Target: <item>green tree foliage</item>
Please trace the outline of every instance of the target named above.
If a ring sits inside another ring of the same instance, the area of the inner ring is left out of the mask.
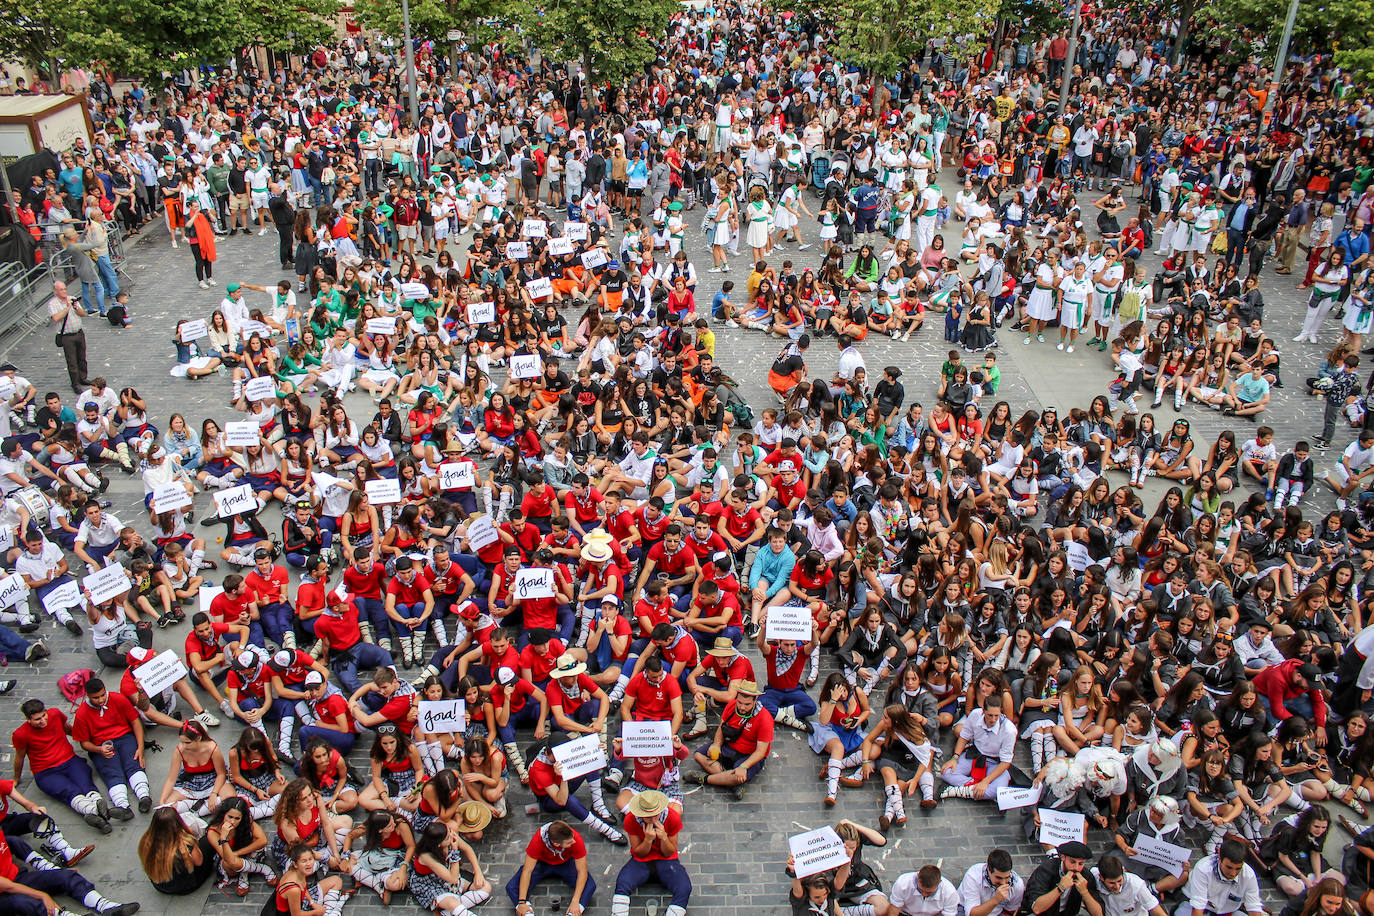
[[[1374,45],[1374,0],[1344,0],[1338,3],[1327,0],[1300,0],[1291,45],[1292,53],[1301,55],[1335,50],[1354,65],[1351,69],[1359,69],[1365,56],[1359,52]],[[1209,41],[1226,43],[1229,59],[1239,61],[1252,58],[1272,67],[1272,56],[1279,45],[1288,7],[1288,3],[1269,0],[1213,0],[1208,5],[1199,9],[1199,20],[1206,24],[1197,30]]]
[[[247,47],[261,45],[273,51],[304,51],[332,35],[332,18],[338,10],[337,0],[293,0],[288,5],[268,0],[30,0],[15,0],[14,15],[0,18],[0,39],[17,51],[15,55],[31,63],[103,61],[114,73],[159,82],[163,73],[206,63],[221,63]]]
[[[71,5],[63,0],[11,0],[4,15],[0,15],[0,42],[7,50],[6,56],[24,62],[50,78],[55,71],[56,59],[65,35],[67,24],[71,17]]]
[[[614,80],[643,68],[657,57],[652,41],[663,36],[671,18],[681,7],[677,0],[601,0],[591,3],[574,0],[525,0],[519,17],[531,42],[551,60],[579,60],[593,82]]]
[[[896,3],[886,0],[788,0],[783,6],[810,17],[813,22],[834,27],[834,53],[840,58],[883,76],[896,74],[933,38],[949,38],[970,33],[981,36],[992,31],[1002,6],[1002,0],[968,0],[964,2],[949,0],[906,0]]]
[[[412,36],[415,40],[436,42],[441,46],[450,30],[456,29],[480,40],[487,40],[495,30],[493,22],[501,10],[496,0],[409,0]],[[355,0],[354,15],[363,28],[376,30],[399,39],[403,37],[402,9],[399,0]]]

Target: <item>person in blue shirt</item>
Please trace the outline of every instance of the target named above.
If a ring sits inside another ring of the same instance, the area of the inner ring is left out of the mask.
[[[1256,416],[1267,408],[1270,398],[1270,384],[1263,376],[1263,367],[1256,363],[1248,367],[1247,371],[1240,374],[1229,384],[1224,399],[1223,414],[1230,416],[1242,416],[1254,423]]]
[[[84,194],[84,179],[82,169],[75,164],[70,154],[64,154],[61,159],[62,168],[59,172],[58,177],[64,191],[77,201],[82,201]]]
[[[1370,254],[1370,240],[1366,234],[1364,221],[1355,216],[1343,231],[1335,239],[1333,244],[1345,252],[1345,263],[1348,267],[1352,277],[1360,270],[1364,268]],[[1342,296],[1342,302],[1348,294],[1348,285]]]
[[[856,236],[861,236],[875,231],[881,190],[866,179],[864,183],[855,188],[851,193],[851,198],[857,210],[854,231]]]

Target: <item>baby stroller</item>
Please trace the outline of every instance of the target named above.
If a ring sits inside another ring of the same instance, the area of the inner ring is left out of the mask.
[[[822,193],[829,178],[830,166],[830,159],[825,151],[819,151],[812,159],[810,184],[818,195]]]
[[[851,161],[848,153],[841,151],[837,151],[831,155],[829,169],[832,171],[839,169],[841,174],[837,177],[842,183],[846,183],[848,179],[851,167]]]

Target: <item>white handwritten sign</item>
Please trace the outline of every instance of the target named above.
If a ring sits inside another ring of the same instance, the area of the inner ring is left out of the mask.
[[[586,252],[581,255],[581,261],[584,267],[588,269],[594,269],[607,263],[609,259],[605,251],[598,247]]]
[[[404,299],[409,300],[428,300],[431,294],[427,285],[421,282],[409,282],[401,284],[401,293]]]
[[[554,759],[560,766],[564,780],[570,780],[583,775],[599,771],[605,767],[607,762],[601,743],[600,736],[595,734],[588,734],[553,748]]]
[[[50,613],[54,614],[60,610],[68,610],[80,607],[83,601],[79,584],[73,579],[68,579],[48,592],[42,600],[45,609]]]
[[[467,534],[470,549],[478,551],[493,543],[499,539],[499,532],[494,522],[490,516],[484,515],[468,523]]]
[[[1038,802],[1042,791],[1042,786],[1038,785],[1026,788],[1006,786],[999,788],[997,792],[997,801],[999,810],[1007,810],[1015,808],[1028,807]]]
[[[368,498],[375,505],[382,505],[398,503],[402,500],[399,480],[383,479],[367,480],[365,487]]]
[[[672,742],[671,723],[666,721],[623,721],[621,728],[622,752],[625,757],[640,757],[671,756],[674,752]]]
[[[100,604],[128,591],[131,586],[122,566],[115,564],[86,575],[82,580],[83,588],[90,593],[90,600],[96,604]]]
[[[257,422],[252,420],[236,421],[226,423],[225,428],[226,445],[233,447],[242,447],[258,445],[260,441],[260,428]]]
[[[418,703],[417,728],[426,733],[462,734],[465,730],[467,721],[464,700],[460,699],[434,701],[422,700]]]
[[[548,250],[551,256],[561,256],[571,254],[574,249],[573,241],[570,238],[562,237],[553,238],[548,241]]]
[[[0,580],[0,607],[7,608],[14,607],[26,599],[28,587],[21,575],[15,573]]]
[[[475,467],[471,462],[464,461],[441,464],[439,468],[440,480],[440,486],[442,490],[455,490],[472,488],[476,484]]]
[[[274,381],[269,375],[250,379],[245,383],[244,392],[250,401],[256,402],[276,399],[277,394]],[[247,421],[256,426],[256,421]]]
[[[526,286],[526,290],[531,299],[541,299],[553,295],[553,287],[552,280],[546,277],[532,279]]]
[[[152,496],[152,507],[155,512],[160,513],[173,511],[191,506],[193,502],[191,495],[187,493],[185,486],[179,482],[173,482],[159,485],[154,488]]]
[[[506,258],[513,260],[523,260],[528,258],[529,254],[529,247],[528,242],[520,241],[513,241],[506,244],[505,252]]]
[[[796,877],[800,879],[842,866],[850,861],[843,842],[832,826],[826,826],[789,837],[788,842]]]
[[[554,571],[550,568],[538,568],[524,567],[518,570],[514,583],[511,590],[514,597],[524,600],[550,598],[554,597]]]
[[[495,303],[489,301],[469,303],[467,307],[467,319],[470,324],[482,324],[495,321],[496,317]]]
[[[269,327],[261,322],[254,320],[246,320],[240,326],[240,333],[245,342],[255,336],[263,338],[269,338],[272,336]]]
[[[368,335],[393,335],[397,333],[397,325],[395,316],[388,317],[377,317],[368,319],[365,325],[365,330]]]
[[[157,697],[187,675],[187,669],[174,650],[168,649],[142,665],[133,671],[133,676],[148,697]]]
[[[1071,539],[1066,542],[1066,555],[1069,566],[1076,572],[1081,572],[1093,563],[1086,545]]]
[[[184,344],[188,344],[195,340],[208,337],[209,332],[207,322],[203,319],[196,319],[182,322],[179,329],[180,341]]]
[[[809,644],[812,634],[812,618],[809,608],[805,606],[786,605],[767,608],[765,639],[792,640]]]
[[[527,218],[523,220],[522,227],[522,235],[528,238],[543,238],[547,236],[547,222],[543,220]]]
[[[588,224],[584,221],[575,221],[571,220],[564,223],[564,236],[570,239],[580,241],[586,241],[589,237],[589,229]]]
[[[1190,859],[1192,853],[1189,849],[1142,834],[1138,835],[1133,847],[1139,853],[1131,861],[1156,866],[1165,870],[1175,877],[1181,876],[1183,867]]]
[[[542,358],[537,354],[512,356],[510,360],[510,378],[515,379],[529,379],[538,378],[542,371]]]
[[[215,492],[213,496],[219,517],[226,518],[236,514],[254,512],[258,510],[258,503],[250,484],[243,484],[229,489]]]
[[[223,588],[216,586],[204,585],[198,590],[199,606],[199,610],[204,613],[209,613],[212,604],[215,598],[224,592]]]
[[[1056,848],[1065,843],[1073,841],[1084,841],[1086,834],[1086,817],[1080,813],[1042,808],[1038,808],[1040,821],[1039,842]]]

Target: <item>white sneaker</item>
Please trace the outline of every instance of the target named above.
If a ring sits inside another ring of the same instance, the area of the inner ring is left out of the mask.
[[[739,324],[732,319],[725,321],[725,326],[729,328],[736,329],[740,328]]]
[[[1069,344],[1066,349],[1066,352],[1071,353],[1073,353],[1075,349],[1073,344]]]
[[[1023,345],[1029,345],[1031,342],[1031,338],[1030,336],[1026,336],[1023,341]]]
[[[1062,341],[1057,344],[1056,348],[1059,352],[1065,350],[1065,345],[1063,341]]]
[[[1341,498],[1337,498],[1335,502],[1338,509],[1345,512],[1348,508],[1348,501],[1343,497]]]
[[[192,718],[195,720],[208,727],[218,727],[221,723],[220,719],[207,711],[203,711]]]
[[[264,227],[265,228],[261,228],[258,234],[260,237],[266,235],[268,230]]]
[[[1303,334],[1299,333],[1300,334],[1292,338],[1293,342],[1302,342],[1306,339]]]
[[[809,244],[805,244],[799,243],[797,247],[799,251],[809,250],[808,249],[813,246]]]
[[[174,238],[171,242],[171,247],[174,249],[178,249],[178,244],[177,242]]]

